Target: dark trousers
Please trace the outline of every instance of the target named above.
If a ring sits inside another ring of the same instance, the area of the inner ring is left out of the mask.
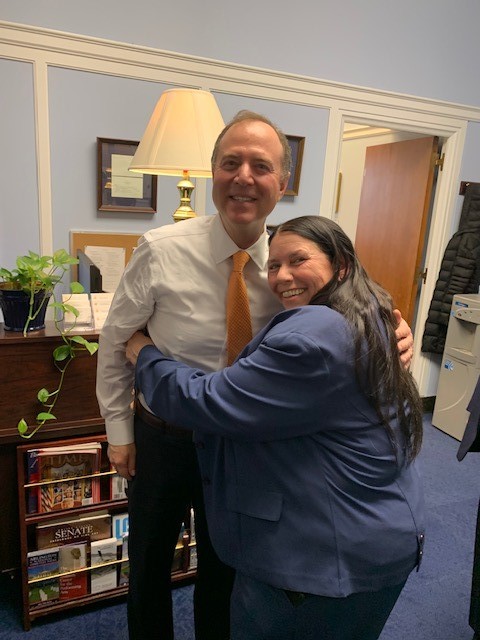
[[[477,513],[477,520],[475,541],[473,569],[472,576],[471,599],[470,604],[469,623],[475,632],[475,638],[480,637],[480,503],[479,501]]]
[[[356,593],[344,598],[335,598],[288,592],[249,578],[237,572],[233,591],[231,611],[232,616],[231,635],[232,640],[377,640],[405,583],[374,592]]]
[[[195,640],[227,640],[229,636],[229,605],[234,576],[233,570],[220,562],[210,542],[205,515],[201,480],[193,442],[166,435],[135,416],[135,440],[137,453],[135,478],[129,483],[129,551],[130,571],[128,605],[129,640],[174,640],[171,595],[171,568],[175,549],[184,515],[190,504],[194,507],[198,563],[194,595]]]

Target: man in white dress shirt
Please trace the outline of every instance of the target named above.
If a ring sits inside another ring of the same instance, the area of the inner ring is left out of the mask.
[[[251,256],[244,270],[251,312],[253,335],[282,308],[268,288],[266,277],[268,247],[265,220],[286,191],[291,165],[290,149],[284,134],[265,117],[249,112],[240,112],[225,128],[217,141],[212,158],[213,180],[212,196],[219,213],[153,229],[143,236],[128,265],[118,288],[100,338],[98,358],[97,393],[102,415],[105,419],[110,460],[119,473],[129,480],[130,536],[129,540],[130,574],[128,613],[130,640],[173,640],[170,572],[175,546],[186,508],[194,504],[198,561],[194,600],[196,640],[227,640],[229,636],[229,601],[234,572],[220,562],[210,544],[203,505],[202,487],[191,433],[176,425],[169,425],[150,413],[141,398],[137,399],[135,417],[131,408],[134,373],[125,356],[125,343],[136,330],[146,328],[155,345],[166,354],[207,371],[217,370],[226,365],[226,325],[225,302],[233,255],[242,248]],[[402,320],[403,350],[410,350],[413,340],[408,326]]]

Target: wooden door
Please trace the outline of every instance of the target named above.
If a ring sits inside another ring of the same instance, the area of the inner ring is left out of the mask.
[[[438,137],[423,137],[389,144],[373,146],[367,148],[356,235],[355,246],[358,256],[371,277],[389,291],[393,298],[395,306],[400,309],[403,317],[412,325],[423,257],[425,239],[438,151]]]

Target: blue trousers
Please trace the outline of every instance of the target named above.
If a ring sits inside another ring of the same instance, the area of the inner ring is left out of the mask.
[[[377,640],[405,583],[374,592],[356,593],[344,598],[334,598],[305,594],[299,596],[252,579],[237,572],[231,601],[231,640]]]
[[[182,520],[190,504],[194,507],[198,565],[194,594],[195,640],[227,640],[229,636],[229,615],[230,597],[234,576],[233,570],[220,562],[210,543],[204,509],[202,485],[193,442],[166,435],[135,416],[136,475],[129,485],[129,551],[130,571],[128,603],[129,640],[174,640],[171,589],[171,567]]]

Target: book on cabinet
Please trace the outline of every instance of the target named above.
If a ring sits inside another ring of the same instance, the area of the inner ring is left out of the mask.
[[[73,598],[77,598],[88,594],[88,577],[86,571],[80,571],[87,568],[87,549],[90,545],[88,538],[81,541],[71,542],[58,547],[59,559],[59,570],[60,574],[59,581],[59,596],[60,600],[69,600]]]
[[[90,590],[92,594],[115,589],[120,583],[117,564],[119,545],[116,537],[101,539],[91,542],[91,558],[90,563],[92,568],[90,572]]]
[[[17,463],[19,494],[20,543],[22,559],[23,623],[26,630],[30,629],[32,621],[42,616],[106,599],[125,596],[128,589],[129,566],[128,553],[128,505],[124,485],[110,465],[107,455],[107,443],[104,435],[90,436],[41,443],[40,447],[31,444],[17,446]],[[172,567],[172,582],[192,580],[197,572],[190,565],[190,510],[187,511],[175,554],[176,561]],[[62,508],[53,508],[57,494],[61,494]],[[55,485],[63,485],[60,491]]]
[[[111,490],[110,496],[112,500],[123,499],[127,499],[127,489],[128,483],[126,479],[115,473],[115,474],[111,476],[110,486]]]
[[[33,607],[38,606],[45,602],[51,602],[59,599],[59,547],[53,547],[46,550],[38,550],[27,553],[27,567],[29,604]]]
[[[111,536],[112,524],[112,515],[106,512],[102,511],[102,513],[92,513],[84,516],[78,515],[72,515],[68,518],[60,520],[55,520],[42,524],[36,524],[36,545],[38,549],[43,549],[55,546],[71,543],[85,538],[91,542],[107,538]]]
[[[100,488],[98,478],[94,477],[100,472],[101,450],[101,442],[88,442],[83,445],[67,447],[55,446],[28,450],[27,457],[27,482],[34,485],[28,493],[27,509],[29,513],[57,511],[94,504],[100,500]]]

